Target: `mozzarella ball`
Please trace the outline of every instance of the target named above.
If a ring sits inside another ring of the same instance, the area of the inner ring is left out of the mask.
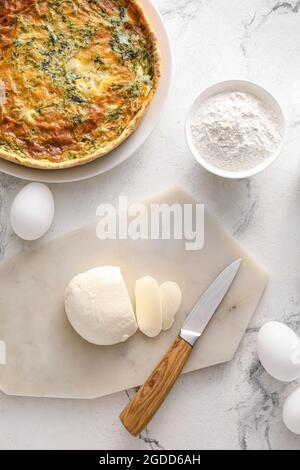
[[[68,318],[75,331],[86,340],[91,343],[98,345],[111,345],[124,342],[137,331],[137,325],[133,309],[127,289],[119,267],[102,266],[92,269],[83,273],[79,274],[72,279],[67,288],[65,294],[65,310]]]

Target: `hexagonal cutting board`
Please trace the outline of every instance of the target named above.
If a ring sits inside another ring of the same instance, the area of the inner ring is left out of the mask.
[[[243,248],[206,212],[205,217],[205,247],[199,251],[186,251],[183,240],[123,241],[99,241],[96,236],[96,225],[88,226],[61,237],[33,251],[18,255],[0,264],[0,339],[6,343],[6,365],[0,365],[0,389],[8,394],[51,397],[90,398],[102,396],[141,384],[178,334],[182,321],[200,295],[223,268],[239,257],[243,258],[242,266],[228,294],[200,340],[196,345],[184,371],[186,372],[230,360],[233,356],[261,297],[267,281],[267,274]],[[161,283],[167,280],[174,280],[182,287],[183,303],[172,329],[151,340],[138,332],[125,343],[109,347],[94,346],[80,338],[70,325],[64,313],[64,289],[73,275],[99,265],[117,265],[121,268],[131,296],[136,278],[148,274],[153,276]],[[181,188],[175,188],[153,198],[150,202],[179,203],[196,203]]]

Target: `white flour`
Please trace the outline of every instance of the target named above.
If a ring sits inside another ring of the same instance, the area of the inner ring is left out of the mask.
[[[224,92],[215,95],[203,102],[193,115],[192,122],[192,137],[194,144],[200,155],[213,165],[224,170],[233,171],[238,171],[250,169],[261,163],[275,152],[282,139],[282,132],[280,120],[273,110],[252,94],[241,92]]]

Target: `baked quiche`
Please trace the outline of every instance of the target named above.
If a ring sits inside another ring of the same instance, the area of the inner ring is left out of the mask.
[[[160,72],[160,60],[156,37],[137,0],[0,0],[0,157],[25,166],[47,169],[59,169],[84,164],[108,153],[126,139],[138,126],[157,88]]]

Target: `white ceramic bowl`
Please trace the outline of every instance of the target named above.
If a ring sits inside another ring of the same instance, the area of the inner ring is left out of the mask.
[[[284,139],[285,127],[285,118],[281,107],[275,98],[264,88],[252,82],[243,80],[229,80],[225,81],[219,82],[203,90],[195,99],[187,115],[185,126],[185,132],[187,143],[191,152],[197,161],[207,170],[213,174],[227,178],[236,179],[246,178],[255,175],[271,165],[276,160],[280,153]],[[225,91],[238,91],[252,94],[271,107],[279,118],[282,129],[282,140],[276,151],[262,163],[250,169],[241,171],[231,171],[223,170],[211,164],[199,153],[194,144],[191,133],[191,121],[195,111],[205,100],[215,95]]]

